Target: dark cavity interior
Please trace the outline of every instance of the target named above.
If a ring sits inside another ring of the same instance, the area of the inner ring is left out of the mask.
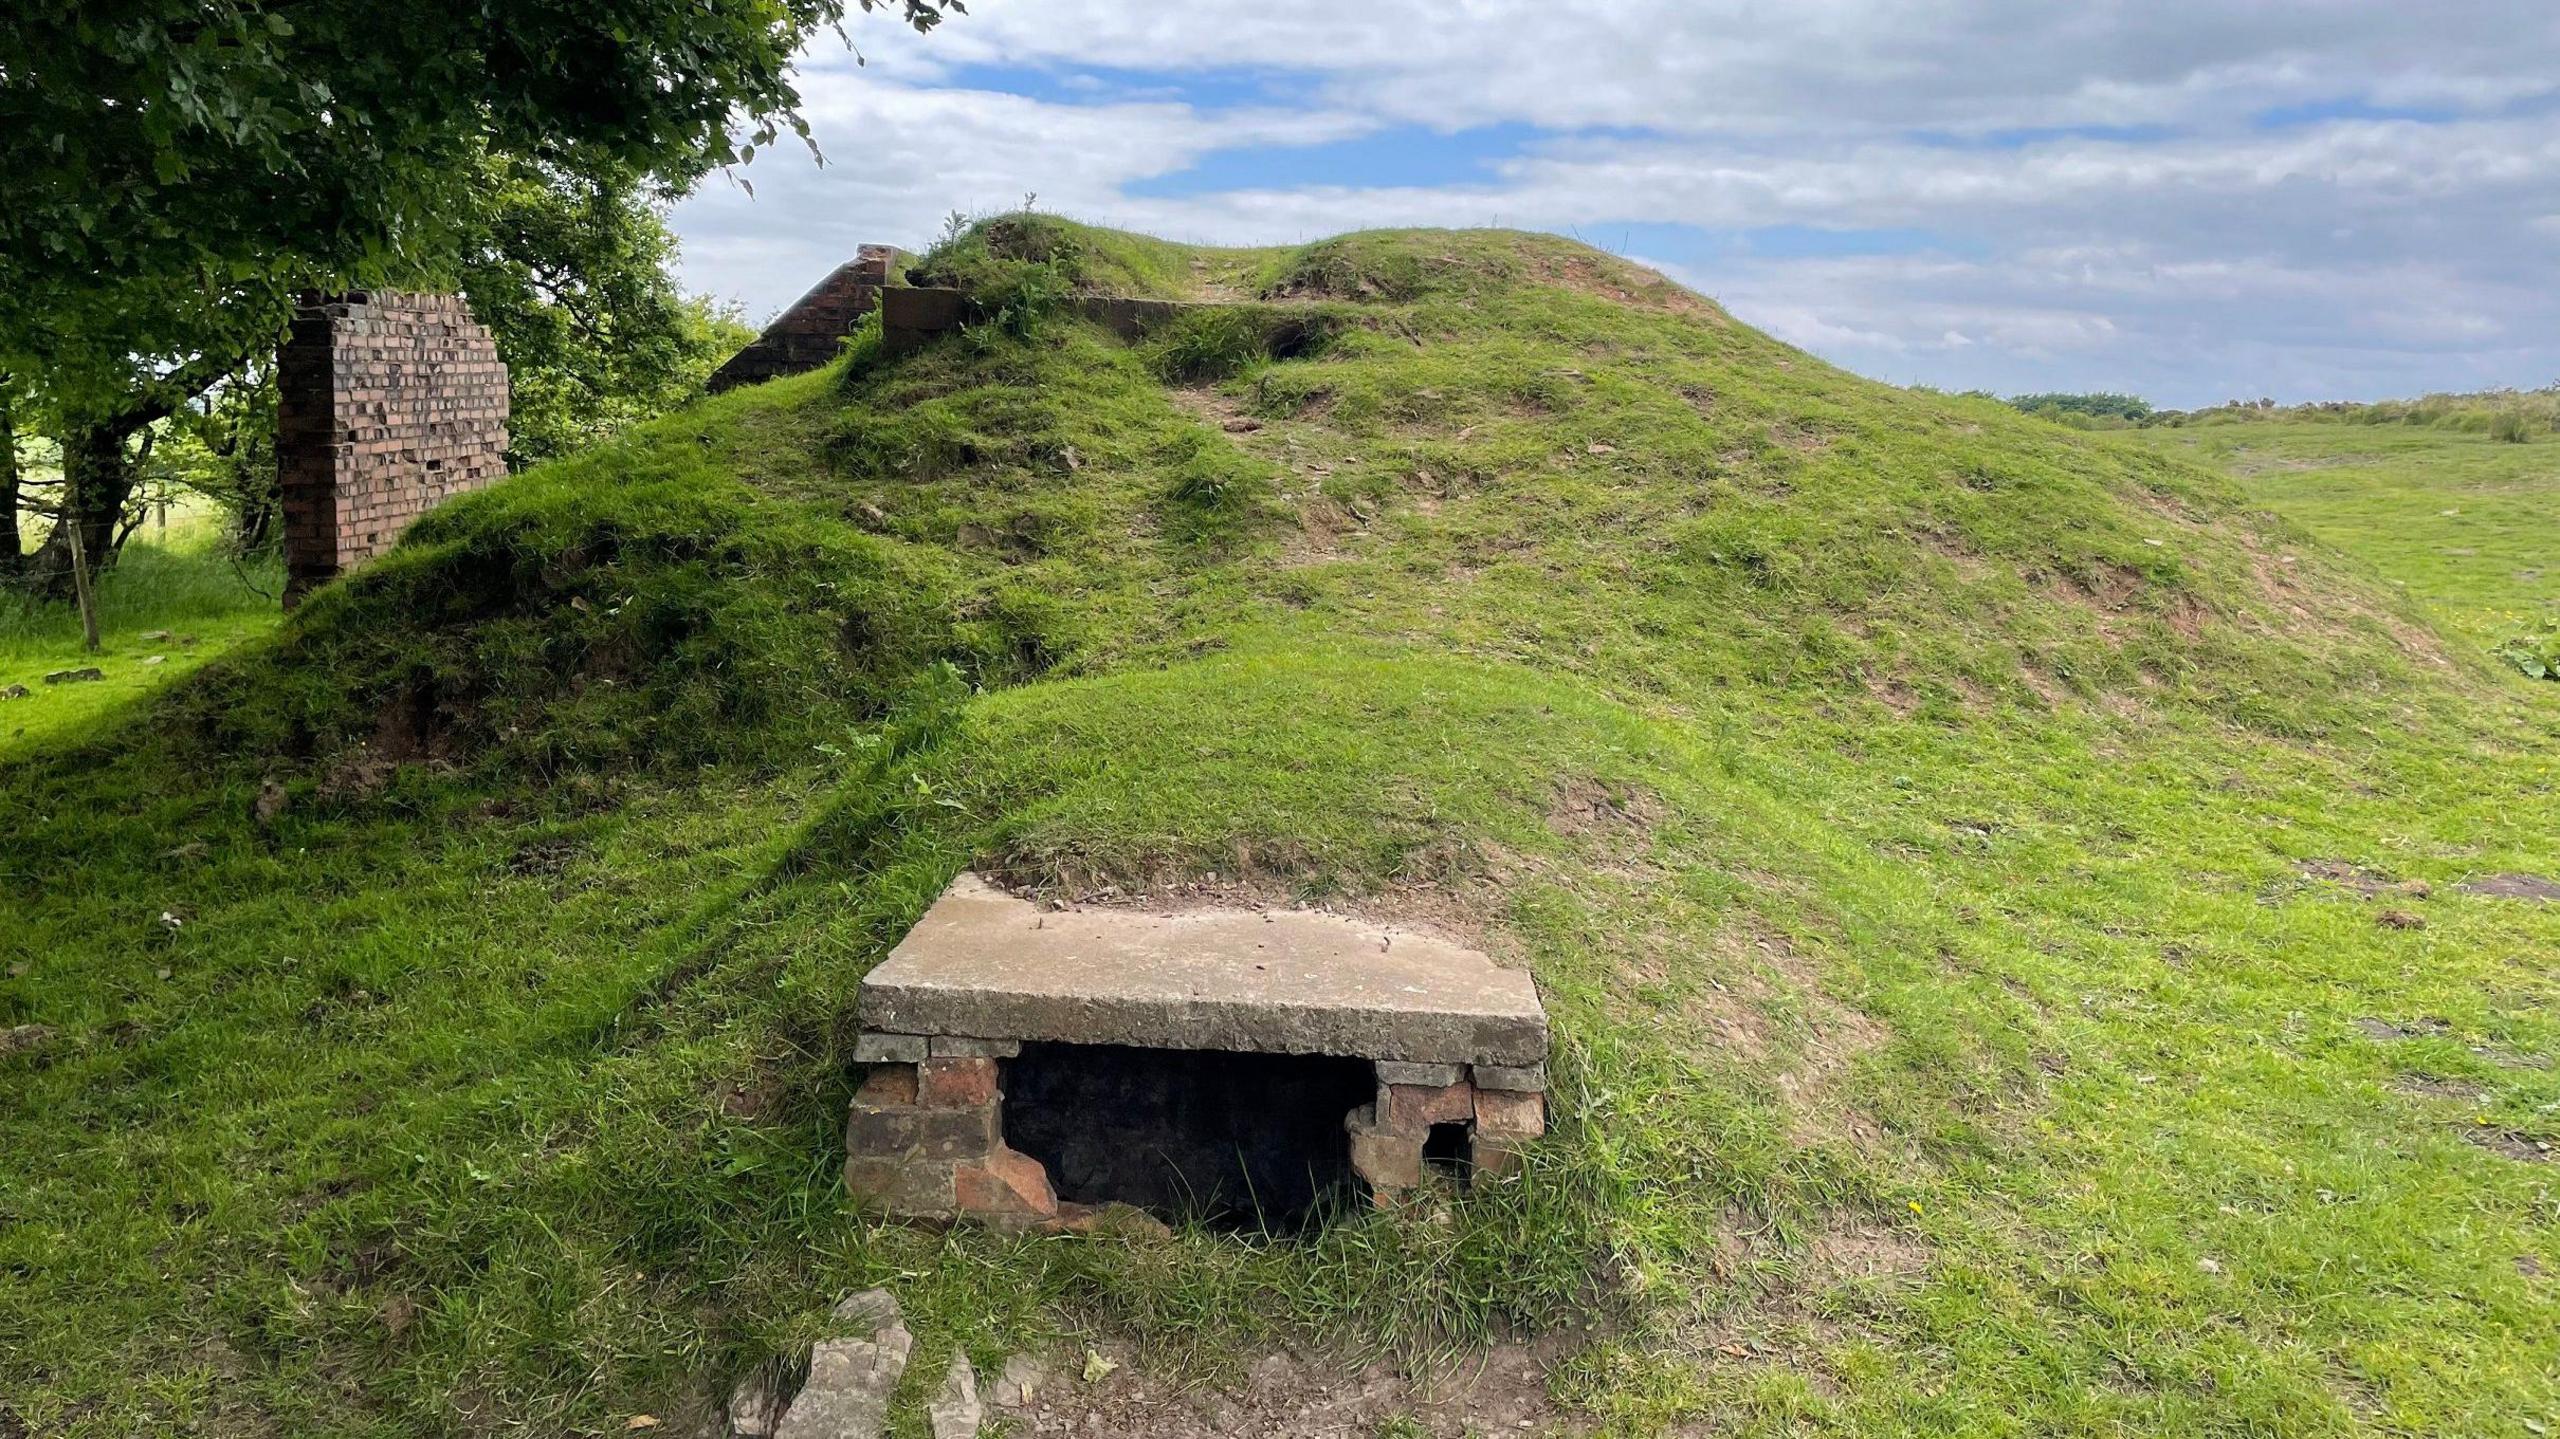
[[[1294,1229],[1353,1188],[1345,1120],[1351,1110],[1375,1098],[1374,1070],[1365,1059],[1032,1043],[1006,1066],[1002,1122],[1007,1144],[1045,1165],[1060,1201],[1092,1204],[1123,1201],[1168,1218],[1198,1218],[1221,1227]]]
[[[1431,1125],[1427,1133],[1423,1156],[1426,1167],[1463,1184],[1470,1177],[1470,1127],[1463,1123],[1439,1123]]]

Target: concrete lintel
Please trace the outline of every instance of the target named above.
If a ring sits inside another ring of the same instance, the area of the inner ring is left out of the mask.
[[[1210,908],[1163,911],[1102,908],[1049,911],[964,873],[864,983],[856,1013],[864,1030],[1070,1043],[1332,1055],[1438,1064],[1535,1065],[1546,1051],[1546,1022],[1531,977],[1436,935],[1313,911]]]

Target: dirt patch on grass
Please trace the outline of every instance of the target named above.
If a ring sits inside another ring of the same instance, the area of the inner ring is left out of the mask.
[[[2092,613],[2100,635],[2112,645],[2123,644],[2122,620],[2146,617],[2156,619],[2185,640],[2201,638],[2208,611],[2190,592],[2176,586],[2156,584],[2131,566],[2104,564],[2089,576],[2056,575],[2044,586],[2048,596]]]
[[[1613,788],[1594,778],[1576,777],[1559,782],[1545,819],[1550,830],[1562,837],[1651,829],[1663,815],[1663,807],[1656,798],[1627,786]]]
[[[1707,981],[1683,1002],[1683,1010],[1717,1050],[1769,1072],[1789,1140],[1803,1147],[1838,1142],[1871,1154],[1885,1147],[1885,1134],[1871,1116],[1845,1100],[1839,1090],[1856,1060],[1888,1043],[1892,1033],[1881,1021],[1828,997],[1819,984],[1819,965],[1779,933],[1748,933],[1719,940],[1720,961],[1709,964]]]
[[[2451,1026],[2446,1020],[2433,1017],[2424,1017],[2400,1023],[2362,1016],[2353,1022],[2367,1038],[2387,1042],[2447,1033]]]
[[[2509,1160],[2547,1164],[2560,1163],[2560,1148],[2550,1140],[2529,1135],[2520,1131],[2490,1126],[2473,1125],[2464,1127],[2459,1131],[2468,1142]]]
[[[1379,1436],[1583,1435],[1593,1426],[1562,1411],[1548,1395],[1548,1374],[1560,1357],[1560,1340],[1533,1345],[1509,1343],[1436,1371],[1411,1373],[1383,1362],[1362,1366],[1323,1356],[1273,1352],[1251,1360],[1233,1377],[1215,1381],[1151,1364],[1124,1345],[1106,1344],[1095,1348],[1114,1367],[1090,1385],[1078,1378],[1084,1360],[1061,1356],[1048,1366],[1054,1378],[1020,1409],[991,1408],[990,1417],[1007,1417],[1012,1435],[1125,1435],[1137,1439],[1223,1439],[1246,1435],[1285,1439],[1368,1439]]]
[[[2307,879],[2327,881],[2355,890],[2359,894],[2369,897],[2390,888],[2394,882],[2387,874],[2342,861],[2322,859],[2306,859],[2295,864],[2296,872]]]
[[[2493,873],[2456,883],[2455,889],[2464,894],[2540,902],[2560,901],[2560,883],[2543,877],[2519,873]]]
[[[1647,268],[1606,257],[1584,254],[1542,256],[1538,271],[1548,283],[1576,292],[1600,296],[1621,304],[1702,317],[1721,327],[1727,321],[1715,303]]]
[[[1313,491],[1295,501],[1298,523],[1294,532],[1283,538],[1278,559],[1281,568],[1300,568],[1332,562],[1339,555],[1346,537],[1365,529],[1353,512],[1320,491]]]
[[[1818,1291],[1843,1282],[1876,1282],[1899,1283],[1915,1281],[1925,1273],[1935,1253],[1922,1237],[1866,1217],[1836,1216],[1833,1223],[1812,1238],[1807,1254],[1807,1284]]]
[[[2487,1098],[2488,1090],[2471,1082],[2418,1073],[2410,1073],[2394,1077],[2390,1086],[2401,1093],[2427,1098],[2475,1104]]]

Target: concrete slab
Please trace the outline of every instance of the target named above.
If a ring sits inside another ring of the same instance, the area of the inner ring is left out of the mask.
[[[1000,890],[973,874],[962,874],[864,983],[856,1014],[865,1031],[988,1039],[1333,1055],[1447,1064],[1534,1065],[1544,1058],[1547,1024],[1530,976],[1495,965],[1486,955],[1425,933],[1310,911],[1203,908],[1172,912],[1100,908],[1052,911]]]

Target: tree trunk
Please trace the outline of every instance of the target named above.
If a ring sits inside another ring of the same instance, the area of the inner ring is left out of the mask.
[[[62,511],[43,545],[36,552],[29,565],[35,586],[50,599],[74,598],[74,563],[68,525],[80,526],[81,556],[91,579],[114,554],[123,514],[138,474],[125,445],[129,431],[110,425],[86,424],[69,430],[60,440],[65,481]]]
[[[20,476],[14,420],[6,376],[0,376],[0,587],[14,583],[24,569],[23,539],[19,522]]]

